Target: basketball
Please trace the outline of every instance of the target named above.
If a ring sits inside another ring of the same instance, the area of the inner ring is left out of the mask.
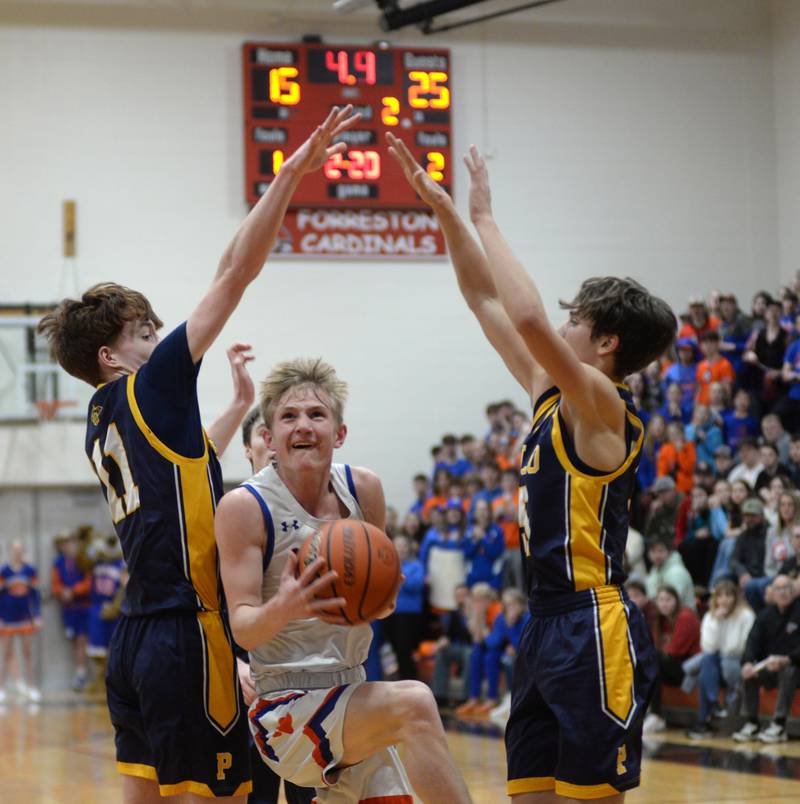
[[[395,588],[400,572],[400,562],[395,548],[388,536],[378,528],[366,522],[352,519],[344,519],[326,523],[319,531],[308,538],[301,548],[298,556],[299,572],[319,556],[326,561],[327,569],[336,571],[339,577],[323,597],[344,597],[348,603],[341,610],[342,615],[351,625],[368,622],[386,606]]]

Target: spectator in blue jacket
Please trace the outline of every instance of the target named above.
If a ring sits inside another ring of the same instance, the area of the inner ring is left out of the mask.
[[[512,587],[505,590],[502,596],[503,610],[496,618],[489,633],[482,641],[473,643],[469,672],[470,697],[465,704],[456,710],[459,715],[485,716],[498,705],[499,685],[501,669],[505,668],[508,674],[509,688],[511,684],[511,671],[524,629],[530,617],[527,607],[527,598],[520,590]],[[484,678],[487,682],[487,692],[485,701],[480,703],[481,689]]]
[[[391,615],[382,621],[383,638],[391,644],[397,657],[399,674],[400,679],[417,679],[416,666],[413,655],[420,641],[425,585],[425,573],[422,562],[412,555],[410,540],[404,535],[397,535],[392,539],[401,562],[401,571],[405,578],[398,594],[395,610]]]
[[[707,406],[698,403],[694,410],[691,423],[686,428],[686,439],[693,441],[695,445],[697,463],[706,463],[713,466],[715,450],[723,444],[723,431],[716,423]]]
[[[468,587],[482,581],[489,583],[497,592],[501,588],[505,547],[503,531],[492,519],[489,503],[486,499],[480,499],[474,505],[472,526],[466,530],[464,542],[464,554],[468,563],[466,581]]]

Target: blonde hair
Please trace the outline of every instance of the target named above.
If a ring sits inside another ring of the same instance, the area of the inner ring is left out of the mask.
[[[299,358],[277,364],[261,384],[259,405],[266,427],[271,427],[275,410],[280,401],[288,391],[304,387],[309,387],[323,392],[338,424],[342,424],[344,407],[347,397],[347,383],[338,378],[333,367],[319,358]]]

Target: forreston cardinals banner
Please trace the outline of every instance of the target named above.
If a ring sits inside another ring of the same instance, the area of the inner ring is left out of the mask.
[[[288,210],[273,253],[286,256],[360,258],[428,259],[444,256],[446,252],[444,239],[435,216],[432,212],[419,210],[398,210],[297,209]]]

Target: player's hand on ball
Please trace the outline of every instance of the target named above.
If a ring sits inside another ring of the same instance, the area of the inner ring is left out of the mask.
[[[252,405],[255,398],[255,391],[253,382],[246,365],[255,358],[251,353],[252,345],[236,342],[227,349],[227,356],[231,367],[234,389],[234,397],[248,408]]]
[[[474,144],[463,159],[470,175],[469,210],[471,219],[474,223],[481,218],[491,217],[492,213],[491,204],[491,196],[488,173],[484,159]]]
[[[281,575],[276,597],[280,598],[284,616],[287,622],[292,620],[325,616],[326,621],[330,621],[329,617],[336,617],[336,611],[346,604],[345,599],[340,597],[330,598],[316,598],[317,594],[328,589],[339,576],[335,571],[329,571],[316,578],[317,574],[327,566],[323,558],[318,558],[308,564],[297,577],[298,557],[294,551],[290,551],[286,564]]]
[[[440,185],[432,179],[415,159],[403,141],[394,136],[391,132],[387,132],[386,137],[389,144],[389,152],[400,165],[402,169],[406,179],[424,202],[434,208],[453,203],[450,197]]]
[[[332,155],[344,152],[347,148],[345,141],[331,145],[336,136],[355,125],[360,119],[360,113],[353,114],[351,104],[343,108],[334,107],[324,122],[316,128],[309,138],[287,159],[281,169],[289,169],[294,170],[301,175],[320,169]]]

